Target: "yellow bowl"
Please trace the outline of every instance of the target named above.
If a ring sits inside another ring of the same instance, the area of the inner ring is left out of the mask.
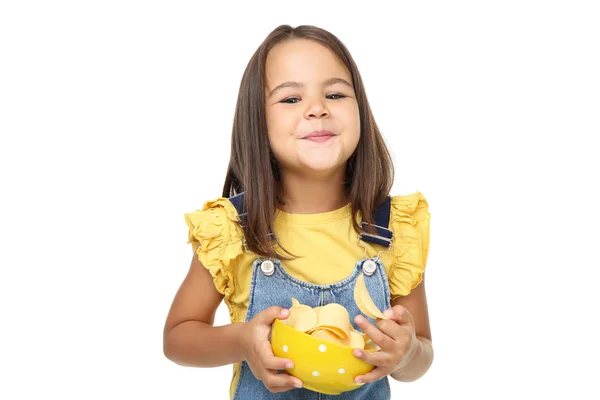
[[[305,388],[325,394],[335,395],[361,387],[353,381],[356,376],[364,374],[372,370],[374,366],[355,357],[352,353],[353,348],[318,339],[295,329],[276,319],[272,327],[271,342],[273,352],[276,357],[290,359],[294,362],[294,368],[286,369],[289,374],[298,378],[303,382]]]

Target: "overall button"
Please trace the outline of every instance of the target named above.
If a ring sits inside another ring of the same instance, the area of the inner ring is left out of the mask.
[[[274,272],[274,265],[272,261],[268,260],[261,262],[261,269],[263,273],[267,276],[271,276]]]
[[[371,260],[368,260],[364,262],[362,267],[365,274],[370,276],[371,275],[374,273],[377,268],[377,266],[375,262]]]

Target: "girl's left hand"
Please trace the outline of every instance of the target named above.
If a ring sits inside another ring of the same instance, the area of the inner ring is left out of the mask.
[[[412,316],[405,307],[397,305],[383,312],[389,320],[376,319],[377,328],[361,315],[355,316],[355,322],[382,350],[375,352],[358,349],[354,349],[353,353],[355,357],[375,366],[369,373],[355,377],[355,382],[361,384],[376,381],[394,372],[408,363],[418,345]]]

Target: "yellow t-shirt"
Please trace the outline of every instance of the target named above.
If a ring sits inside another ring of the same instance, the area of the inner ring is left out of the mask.
[[[352,227],[350,203],[342,208],[328,212],[315,214],[292,214],[277,210],[273,229],[280,245],[299,257],[290,261],[281,261],[283,268],[293,277],[311,283],[325,285],[345,279],[352,271],[357,261],[364,259],[365,249],[357,244],[358,234]],[[237,221],[237,210],[225,197],[206,202],[201,210],[183,214],[188,227],[188,240],[201,262],[211,273],[216,289],[222,294],[229,310],[232,323],[244,321],[249,300],[249,290],[252,274],[251,266],[257,254],[245,252],[242,244],[243,232]],[[395,234],[390,252],[381,254],[380,258],[386,270],[392,299],[406,295],[421,282],[427,259],[429,246],[430,218],[427,201],[420,191],[408,195],[392,196],[389,228]],[[384,248],[361,240],[361,244],[367,248],[367,257],[374,257]],[[232,398],[239,374],[240,363],[235,363],[230,393]]]

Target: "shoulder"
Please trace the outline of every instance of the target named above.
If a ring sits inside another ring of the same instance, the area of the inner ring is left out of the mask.
[[[391,196],[391,216],[397,216],[404,215],[422,218],[429,216],[429,205],[423,193],[417,190],[416,192],[408,194]]]
[[[238,222],[238,216],[236,208],[227,198],[220,197],[213,200],[206,201],[201,209],[190,212],[184,214],[185,221],[189,229],[188,234],[188,243],[200,242],[200,249],[207,250],[226,243],[226,241],[241,238],[243,234],[242,229]]]
[[[392,243],[392,263],[390,267],[390,286],[393,298],[406,295],[421,282],[426,265],[429,251],[430,235],[430,220],[429,205],[423,193],[417,190],[416,192],[408,194],[391,196],[390,213],[390,227],[394,235]]]
[[[205,202],[202,208],[191,212],[185,213],[184,216],[187,224],[197,228],[199,223],[218,225],[231,221],[237,223],[237,211],[232,203],[226,198],[220,197],[213,200],[209,200]]]
[[[206,201],[201,209],[184,213],[184,218],[188,228],[188,242],[200,261],[212,274],[218,290],[222,293],[232,278],[233,260],[243,253],[243,231],[238,222],[238,216],[236,208],[227,198],[220,197],[213,200]]]
[[[390,229],[394,232],[395,240],[398,245],[407,244],[411,243],[415,245],[424,246],[428,246],[429,242],[429,227],[430,218],[429,205],[425,197],[421,191],[408,194],[392,196],[390,204]]]

